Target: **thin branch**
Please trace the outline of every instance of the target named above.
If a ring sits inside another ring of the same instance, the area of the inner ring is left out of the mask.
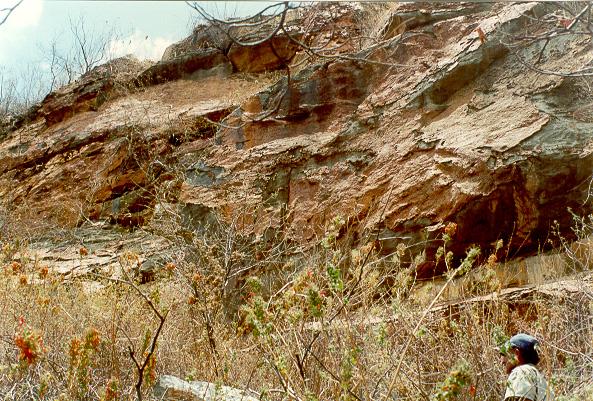
[[[187,4],[194,9],[205,19],[228,36],[233,42],[240,46],[248,47],[252,46],[256,46],[265,42],[273,38],[283,27],[288,10],[291,9],[288,2],[283,2],[284,8],[280,14],[280,20],[275,28],[264,38],[251,42],[243,42],[231,35],[230,28],[235,26],[239,26],[229,22],[216,19],[211,16],[200,6],[195,3],[192,4],[188,3]],[[248,25],[246,26],[255,27],[264,25],[264,22],[260,22]],[[223,29],[220,25],[227,27],[227,29]],[[272,18],[278,17],[275,14]],[[278,4],[274,6],[281,5]]]
[[[243,19],[237,19],[232,22],[233,26],[239,26],[242,24],[255,19],[263,15],[266,11],[286,4],[286,1],[281,3],[276,3],[266,7],[259,12],[253,15]],[[230,21],[225,21],[217,19],[211,15],[203,8],[196,2],[192,3],[188,1],[184,2],[190,7],[194,9],[200,13],[205,20],[209,21],[213,21],[228,25]],[[278,15],[278,13],[274,13],[268,20],[272,19]],[[252,25],[254,26],[261,25],[256,23]]]
[[[583,35],[593,37],[593,31],[590,23],[592,2],[588,2],[576,15],[571,9],[560,3],[556,4],[559,8],[570,14],[572,18],[566,18],[556,13],[551,15],[554,18],[531,18],[536,27],[546,28],[545,32],[537,34],[524,34],[511,36],[511,42],[503,44],[510,49],[515,49],[533,45],[539,42],[544,41],[544,42],[534,62],[529,62],[516,51],[512,52],[519,62],[529,69],[538,73],[548,75],[564,77],[584,77],[593,75],[593,67],[587,67],[572,71],[558,71],[545,69],[536,67],[542,60],[545,50],[552,39],[556,39],[560,37]],[[584,30],[575,30],[579,21],[586,25]]]
[[[328,373],[332,379],[339,383],[341,382],[340,378],[334,373],[326,367],[323,363],[313,351],[311,354],[316,362],[318,363],[320,367]],[[361,401],[363,400],[350,389],[350,386],[347,386],[346,389],[350,395],[357,399],[357,400]]]
[[[448,287],[452,280],[457,277],[457,273],[465,266],[461,263],[450,275],[448,279],[440,290],[430,303],[425,309],[419,320],[417,322],[403,349],[400,354],[399,360],[387,390],[387,393],[384,399],[389,399],[393,390],[404,360],[404,358],[410,346],[415,335],[418,331],[422,323],[431,311],[434,306]]]
[[[378,49],[388,47],[395,43],[397,43],[403,40],[405,32],[399,35],[381,42],[375,45],[369,47],[364,50],[365,56],[360,57],[337,54],[326,54],[320,53],[293,36],[292,34],[282,27],[282,30],[289,39],[308,54],[316,56],[321,58],[363,62],[371,64],[389,67],[412,67],[412,65],[393,63],[389,63],[371,60],[368,57],[371,53]],[[422,32],[413,32],[414,35],[408,35],[407,37],[422,35],[430,36],[429,34]],[[407,19],[402,24],[408,21]]]
[[[585,12],[589,11],[591,7],[591,3],[588,3],[583,9],[573,20],[570,25],[565,29],[570,30],[579,22],[579,21],[584,14]]]
[[[158,339],[167,317],[169,310],[166,310],[165,313],[161,313],[156,307],[150,297],[143,292],[129,277],[122,265],[122,270],[126,280],[106,276],[96,273],[91,273],[91,275],[114,282],[127,285],[133,288],[144,300],[147,303],[159,320],[159,324],[155,332],[152,336],[151,347],[144,357],[142,365],[141,366],[131,345],[128,348],[128,352],[130,357],[136,366],[138,377],[135,387],[138,401],[142,401],[142,387],[144,379],[144,372],[156,350]]]
[[[537,59],[534,64],[538,64],[541,60],[542,57],[544,53],[546,48],[550,41],[550,38],[547,38],[539,53],[539,55]]]
[[[362,275],[367,262],[374,247],[371,247],[368,251],[360,267],[360,273],[355,282],[348,292],[346,297],[350,298],[362,280]],[[310,352],[312,352],[312,347],[319,337],[322,331],[317,331],[307,346],[303,355],[302,362],[305,363],[306,359]],[[338,316],[342,313],[347,304],[346,302],[343,302],[334,314],[328,319],[328,323],[330,323]],[[392,193],[395,186],[391,186],[386,202],[382,210],[378,221],[381,221],[383,217],[389,202]],[[376,242],[379,236],[379,229],[377,231],[374,242]]]
[[[0,9],[0,13],[6,13],[2,19],[0,21],[0,25],[4,24],[12,13],[23,1],[24,0],[21,0],[13,6]]]
[[[129,354],[137,369],[137,370],[141,370],[141,367],[135,356],[135,353],[132,347],[133,346],[128,346],[128,350]]]
[[[518,61],[526,67],[531,70],[543,74],[564,77],[578,77],[593,76],[593,67],[589,67],[582,69],[574,71],[568,72],[562,72],[550,70],[547,70],[536,67],[530,63],[529,63],[516,52],[514,54]]]

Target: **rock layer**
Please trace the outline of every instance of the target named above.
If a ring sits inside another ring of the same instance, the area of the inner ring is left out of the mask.
[[[590,181],[593,159],[590,93],[585,81],[528,70],[504,46],[505,38],[524,29],[531,16],[551,12],[541,3],[449,5],[430,4],[420,11],[416,3],[397,5],[382,14],[383,25],[376,28],[390,43],[372,52],[344,53],[318,60],[256,93],[243,90],[249,78],[233,76],[233,71],[262,71],[281,67],[269,64],[269,43],[255,48],[234,48],[234,43],[215,50],[204,43],[185,55],[169,49],[162,62],[136,74],[132,91],[112,97],[110,78],[87,78],[48,97],[34,120],[8,135],[0,145],[0,197],[13,207],[43,218],[55,217],[64,224],[80,224],[81,217],[130,225],[150,224],[156,204],[167,201],[186,217],[196,211],[197,222],[215,212],[261,235],[271,230],[283,230],[291,240],[315,243],[338,216],[360,241],[377,240],[383,252],[393,252],[400,243],[433,257],[433,242],[446,222],[457,222],[458,229],[452,250],[460,258],[470,244],[480,245],[486,254],[496,240],[504,239],[511,252],[528,252],[543,245],[555,220],[567,233],[571,217],[567,207],[578,213],[591,212]],[[542,70],[574,65],[576,70],[588,62],[585,42],[563,37],[552,40],[543,52]],[[355,10],[348,14],[335,14],[355,33],[365,14]],[[425,265],[417,272],[421,278],[440,273],[440,266]],[[239,101],[228,100],[234,89],[242,92]],[[522,51],[529,54],[542,49],[526,47]],[[53,106],[59,96],[65,106]],[[287,57],[302,60],[301,52]],[[203,90],[209,85],[215,95]]]

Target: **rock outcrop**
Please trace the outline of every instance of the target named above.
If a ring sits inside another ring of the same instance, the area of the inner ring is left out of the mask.
[[[107,101],[126,94],[131,87],[132,81],[139,73],[148,67],[147,62],[141,62],[132,57],[122,57],[111,61],[103,65],[96,67],[84,75],[78,80],[51,93],[44,99],[37,111],[45,120],[46,124],[49,126],[72,117],[76,114],[88,111],[96,111]]]
[[[96,279],[97,275],[119,279],[129,277],[144,282],[154,279],[156,274],[163,272],[166,264],[175,261],[177,248],[172,243],[161,236],[153,235],[144,231],[137,231],[129,234],[124,231],[107,230],[104,225],[73,229],[70,238],[64,238],[57,244],[49,238],[31,244],[26,250],[22,250],[13,255],[13,261],[35,260],[38,266],[43,267],[65,279],[80,278]],[[31,272],[28,282],[35,282],[37,276]],[[126,258],[126,263],[122,263],[122,257]]]
[[[198,79],[210,76],[228,77],[232,71],[232,66],[226,56],[220,51],[216,49],[207,49],[198,52],[188,53],[171,60],[162,61],[142,72],[137,79],[137,85],[142,86],[154,85],[171,81],[182,79]]]
[[[344,37],[340,52],[297,68],[292,75],[269,85],[254,84],[255,78],[233,72],[259,72],[282,68],[286,62],[307,60],[299,48],[282,36],[271,41],[287,51],[279,62],[268,42],[248,49],[212,37],[213,31],[200,31],[181,45],[168,49],[161,62],[125,78],[127,92],[120,92],[112,77],[86,78],[47,97],[33,120],[10,133],[0,144],[0,198],[18,211],[73,226],[87,218],[132,226],[150,224],[156,205],[165,202],[185,217],[198,209],[194,229],[213,212],[263,235],[268,230],[282,230],[294,241],[315,242],[337,216],[359,241],[377,240],[383,253],[392,252],[401,243],[432,258],[433,242],[446,222],[456,222],[458,228],[452,251],[460,258],[470,244],[481,245],[485,255],[495,241],[503,238],[512,252],[528,252],[544,245],[554,221],[565,231],[570,225],[569,207],[578,214],[591,212],[590,182],[593,165],[592,119],[588,81],[540,73],[521,64],[505,44],[510,36],[523,30],[534,15],[545,15],[550,6],[541,3],[431,4],[402,3],[379,10],[382,45],[357,51]],[[544,50],[536,44],[519,50],[526,55],[542,51],[539,69],[580,68],[589,63],[586,41],[564,36],[552,39]],[[363,34],[364,6],[348,12],[328,13],[352,32]],[[440,272],[440,266],[424,265],[418,276],[429,277]],[[315,40],[320,41],[324,31],[319,29]]]
[[[176,377],[167,375],[163,375],[159,379],[153,390],[154,395],[158,400],[167,401],[216,401],[220,400],[229,401],[258,401],[258,398],[251,395],[246,391],[240,390],[232,387],[220,385],[213,383],[198,381],[187,382]]]
[[[208,187],[183,184],[181,201],[215,206],[213,201],[232,205],[239,195],[227,189],[240,187],[250,195],[240,201],[251,204],[258,220],[273,220],[309,240],[319,236],[327,222],[338,215],[366,230],[378,230],[384,251],[393,251],[399,242],[423,244],[438,235],[442,222],[453,221],[459,225],[454,251],[460,256],[469,244],[479,244],[485,250],[497,239],[512,240],[511,248],[527,251],[541,245],[555,220],[566,227],[570,224],[567,209],[589,210],[586,204],[592,163],[590,122],[574,114],[587,103],[576,99],[568,109],[569,92],[578,99],[587,98],[574,80],[527,71],[500,42],[504,35],[519,31],[528,21],[527,13],[543,12],[539,4],[529,3],[483,10],[476,15],[445,19],[435,18],[430,27],[431,35],[418,35],[397,49],[398,65],[388,70],[356,61],[337,61],[311,66],[294,77],[289,87],[285,81],[245,103],[243,110],[232,114],[224,122],[241,128],[223,129],[217,136],[220,147],[214,149],[217,166],[226,172],[218,185]],[[560,62],[584,65],[583,48],[575,45],[565,52]],[[273,110],[272,118],[261,122],[252,120],[260,111]],[[277,211],[284,208],[291,217],[287,222]],[[271,210],[258,207],[261,203],[277,207]],[[419,276],[434,275],[430,268]],[[420,24],[431,23],[427,16]],[[479,27],[485,39],[477,34]]]

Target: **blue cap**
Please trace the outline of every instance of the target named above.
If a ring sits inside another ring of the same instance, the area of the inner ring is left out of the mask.
[[[523,351],[528,351],[535,350],[538,343],[537,339],[532,336],[523,333],[519,333],[510,338],[509,343],[512,348],[516,348]]]

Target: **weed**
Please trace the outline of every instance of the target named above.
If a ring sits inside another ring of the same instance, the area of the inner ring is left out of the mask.
[[[431,396],[431,400],[438,401],[450,401],[459,399],[461,393],[470,381],[470,366],[466,361],[462,360],[455,364],[454,369],[450,371],[446,378],[439,386],[436,392]]]
[[[25,322],[24,318],[20,316],[18,326],[17,333],[14,340],[15,344],[19,350],[19,362],[23,364],[23,366],[28,367],[36,363],[46,352],[42,338],[39,332],[29,327]]]
[[[394,255],[383,256],[370,240],[353,246],[344,233],[342,219],[337,219],[313,250],[290,244],[280,235],[265,244],[255,241],[246,223],[242,233],[236,225],[214,225],[203,231],[165,235],[180,258],[166,262],[158,282],[142,284],[93,276],[105,285],[91,294],[83,288],[84,277],[65,281],[31,257],[18,258],[19,268],[13,269],[14,255],[26,255],[26,241],[3,243],[0,304],[5,316],[25,316],[22,320],[6,318],[0,325],[0,337],[12,339],[0,344],[1,361],[15,361],[0,367],[0,392],[15,400],[45,399],[110,401],[146,397],[159,372],[261,391],[261,399],[341,400],[399,398],[445,400],[497,399],[502,392],[503,372],[494,346],[504,344],[511,332],[527,331],[542,339],[542,368],[553,380],[557,394],[587,398],[587,379],[593,372],[590,360],[593,348],[591,290],[583,280],[581,288],[561,303],[550,297],[467,299],[441,304],[431,301],[432,308],[416,300],[413,270],[401,262],[410,250],[406,244],[397,247]],[[441,257],[448,265],[450,282],[470,279],[478,262],[480,250],[472,247],[458,264],[446,255],[457,235],[452,224],[443,232]],[[131,274],[137,268],[140,254],[122,250],[119,274]],[[495,284],[495,278],[485,273],[482,283],[468,293],[484,293]],[[486,272],[500,262],[491,257],[483,268]],[[28,278],[27,286],[19,284],[21,274]],[[158,321],[155,309],[167,322]]]

